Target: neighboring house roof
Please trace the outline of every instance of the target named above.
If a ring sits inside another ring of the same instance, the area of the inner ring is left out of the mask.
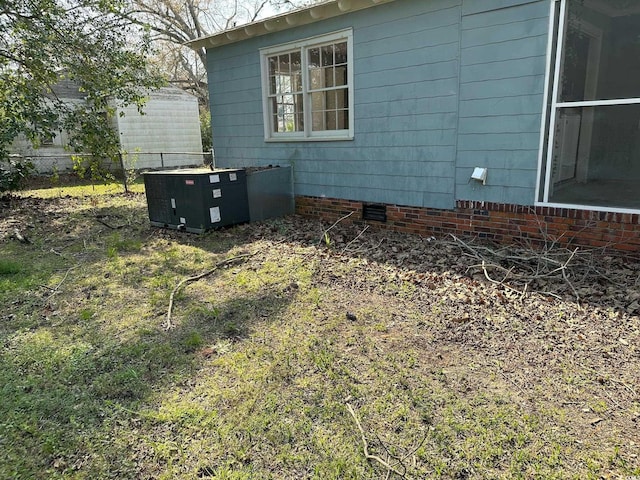
[[[78,84],[72,80],[68,79],[63,79],[51,87],[53,93],[59,100],[82,100],[86,98],[86,94],[80,90]],[[153,99],[164,99],[177,100],[180,98],[184,99],[189,98],[196,99],[195,96],[177,87],[171,86],[166,86],[149,92],[148,96]]]
[[[166,86],[153,91],[149,93],[150,98],[157,99],[174,99],[176,100],[180,98],[185,99],[189,98],[197,101],[196,97],[190,93],[180,88],[173,86]]]
[[[246,39],[313,23],[352,12],[391,2],[396,0],[330,0],[283,14],[220,32],[215,34],[202,37],[186,43],[191,49],[210,48],[217,47],[242,41]]]

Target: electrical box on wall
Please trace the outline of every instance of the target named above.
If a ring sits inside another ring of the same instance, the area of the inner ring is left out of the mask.
[[[144,173],[144,179],[150,223],[154,226],[172,228],[197,233],[201,233],[210,229],[242,223],[249,222],[246,174],[243,169],[220,169],[216,170],[200,169],[187,169]]]

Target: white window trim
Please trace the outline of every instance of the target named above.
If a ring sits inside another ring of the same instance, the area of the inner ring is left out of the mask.
[[[629,97],[621,99],[565,102],[558,101],[560,79],[563,57],[563,51],[562,47],[565,35],[568,0],[550,0],[550,7],[549,36],[547,50],[547,67],[545,77],[544,99],[542,113],[537,179],[534,205],[538,206],[619,213],[628,213],[635,214],[640,213],[640,209],[623,208],[592,205],[557,203],[549,201],[552,166],[554,136],[557,111],[562,108],[573,107],[589,107],[619,105],[640,104],[640,98]],[[557,19],[555,5],[560,2],[558,34],[555,47],[553,35]],[[546,114],[549,103],[551,106],[548,127]],[[556,53],[554,66],[551,61],[552,53],[554,48]],[[545,137],[549,131],[546,148],[546,159],[544,155]],[[544,184],[542,178],[543,165],[545,169]],[[552,89],[551,98],[549,100],[549,84]],[[553,83],[550,83],[552,71],[554,74]],[[542,200],[539,199],[542,192]]]
[[[263,112],[264,138],[266,142],[332,141],[354,140],[354,82],[353,33],[351,28],[324,35],[312,37],[301,40],[260,49],[261,77]],[[346,40],[347,44],[347,79],[349,124],[347,130],[311,131],[311,109],[308,105],[308,88],[309,82],[307,49]],[[269,82],[268,57],[277,54],[290,52],[294,50],[301,50],[304,116],[305,131],[299,132],[274,132],[272,115],[270,114],[269,97]]]

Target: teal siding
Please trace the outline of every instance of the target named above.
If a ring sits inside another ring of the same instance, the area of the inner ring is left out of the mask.
[[[392,3],[209,50],[207,54],[216,164],[221,167],[232,167],[293,164],[296,194],[436,208],[453,208],[456,199],[533,204],[546,58],[549,0],[397,0]],[[353,28],[354,52],[354,139],[350,141],[320,142],[264,142],[259,49],[346,28]],[[468,181],[474,165],[490,168],[486,187]]]
[[[220,166],[248,166],[289,163],[294,165],[295,194],[345,198],[362,201],[445,208],[454,207],[455,167],[457,125],[461,0],[401,1],[375,7],[310,25],[264,36],[208,51],[208,65],[216,164]],[[334,142],[264,142],[263,133],[259,56],[259,48],[330,32],[349,27],[353,28],[354,50],[354,140]]]
[[[534,204],[545,74],[549,7],[549,1],[464,0],[461,35],[459,114],[456,167],[456,195],[458,199],[524,204]],[[475,166],[488,168],[486,186],[469,179]]]

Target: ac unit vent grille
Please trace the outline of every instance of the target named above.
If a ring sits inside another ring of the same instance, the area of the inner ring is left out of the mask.
[[[387,222],[386,205],[372,204],[363,204],[362,211],[363,212],[362,217],[365,220],[377,221],[382,222]]]

